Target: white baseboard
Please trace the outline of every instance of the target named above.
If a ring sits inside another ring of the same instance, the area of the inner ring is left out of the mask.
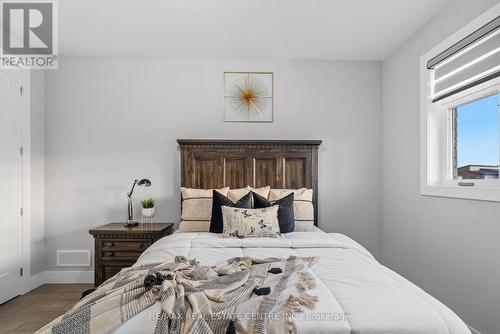
[[[482,333],[474,328],[468,324],[467,325],[470,330],[471,330],[472,334],[482,334]]]
[[[45,278],[45,272],[41,272],[33,276],[25,278],[23,281],[22,286],[22,294],[24,294],[38,287],[43,284],[44,284]]]
[[[90,284],[94,282],[94,271],[45,271],[30,277],[26,279],[23,283],[23,294],[24,294],[44,284]]]

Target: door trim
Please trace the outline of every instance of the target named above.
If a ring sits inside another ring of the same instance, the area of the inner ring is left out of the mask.
[[[22,205],[23,209],[22,222],[22,252],[21,259],[23,271],[23,275],[21,278],[21,289],[20,294],[24,294],[28,292],[32,289],[31,274],[31,99],[30,70],[22,70],[22,79],[23,91],[21,100],[22,116],[22,145],[23,149],[22,164]]]

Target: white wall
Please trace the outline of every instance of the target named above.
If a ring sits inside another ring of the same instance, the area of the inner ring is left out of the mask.
[[[45,146],[45,75],[43,70],[32,70],[30,73],[31,127],[31,216],[31,255],[30,274],[34,275],[44,271],[45,267],[44,212],[44,168]]]
[[[381,64],[372,62],[285,61],[174,59],[150,58],[90,58],[61,58],[59,70],[47,72],[47,94],[45,191],[47,270],[54,270],[56,249],[88,249],[94,247],[88,229],[110,221],[125,219],[126,194],[134,178],[149,177],[154,185],[150,188],[136,190],[136,199],[152,196],[159,199],[159,218],[166,221],[179,219],[179,169],[180,159],[176,138],[295,139],[324,139],[319,155],[320,187],[319,194],[320,226],[328,231],[337,231],[350,235],[377,255],[380,250],[381,204]],[[222,114],[223,72],[229,70],[263,70],[275,72],[275,121],[271,124],[224,123]]]
[[[465,200],[425,197],[419,195],[419,57],[497,2],[493,0],[457,0],[442,15],[436,18],[383,63],[383,224],[382,257],[384,263],[416,283],[449,306],[468,323],[485,334],[500,334],[500,290],[498,286],[500,279],[500,243],[497,238],[500,233],[500,203],[482,202]]]

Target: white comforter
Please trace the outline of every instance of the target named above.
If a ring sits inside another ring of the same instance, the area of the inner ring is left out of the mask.
[[[469,329],[453,312],[440,302],[404,278],[378,263],[368,251],[351,239],[342,234],[321,232],[318,228],[315,232],[296,232],[287,234],[281,239],[266,238],[224,239],[220,234],[204,233],[178,233],[162,238],[145,251],[135,265],[167,261],[172,261],[176,254],[198,259],[202,264],[215,265],[230,257],[247,256],[262,258],[273,256],[319,256],[319,262],[311,268],[318,286],[309,293],[319,296],[319,302],[314,310],[297,315],[296,322],[300,333],[338,333],[365,334],[387,333],[470,334]],[[117,334],[128,333],[140,334],[154,332],[155,319],[160,309],[158,303],[135,316],[117,330]]]

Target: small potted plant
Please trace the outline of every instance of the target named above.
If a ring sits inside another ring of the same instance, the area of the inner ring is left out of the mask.
[[[146,218],[152,218],[155,214],[155,201],[153,198],[149,198],[141,201],[142,209],[142,216]]]

